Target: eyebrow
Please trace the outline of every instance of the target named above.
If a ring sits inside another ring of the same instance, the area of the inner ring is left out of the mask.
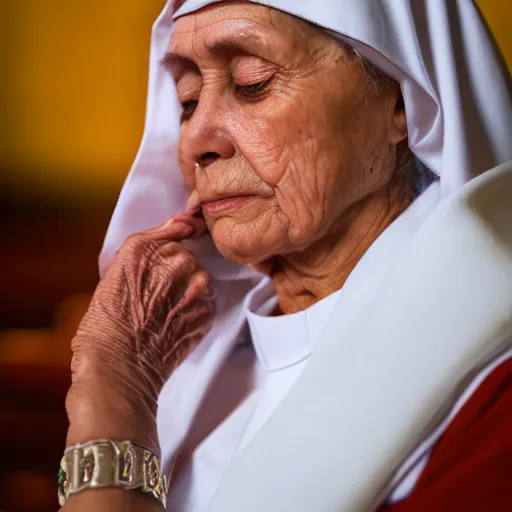
[[[257,54],[263,56],[270,55],[271,46],[268,40],[260,30],[254,30],[240,31],[235,34],[231,32],[222,33],[222,31],[214,33],[212,40],[207,42],[206,46],[208,50],[212,55],[221,54],[228,52],[237,52],[249,54]],[[172,74],[175,77],[184,70],[182,69],[194,61],[179,51],[168,51],[160,61],[165,70]],[[188,33],[191,37],[192,32]]]
[[[178,73],[178,70],[183,67],[185,59],[179,55],[168,51],[160,61],[160,65],[168,72],[175,77]]]

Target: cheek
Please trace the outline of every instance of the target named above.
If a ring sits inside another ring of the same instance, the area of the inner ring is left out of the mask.
[[[347,184],[345,193],[348,206],[366,197],[385,185],[390,180],[393,169],[392,161],[393,149],[389,142],[386,121],[380,109],[376,110],[363,111],[355,116],[353,133],[346,136],[350,143],[351,153],[344,158],[348,162],[346,176],[342,176]]]
[[[276,122],[271,118],[264,116],[250,118],[250,116],[244,116],[235,130],[235,143],[242,157],[246,160],[250,167],[258,176],[263,181],[272,188],[276,186],[285,171],[286,166],[287,144],[283,131],[279,129]]]
[[[312,127],[315,109],[308,91],[297,88],[286,91],[280,91],[260,103],[245,106],[237,111],[232,126],[237,126],[232,132],[235,143],[239,151],[252,168],[265,183],[272,187],[278,186],[292,166],[314,165],[316,157],[314,145],[315,136]],[[293,162],[300,159],[301,163]]]
[[[385,185],[389,178],[389,165],[390,147],[387,134],[386,108],[377,101],[360,100],[355,94],[350,102],[340,97],[338,102],[333,100],[324,103],[333,107],[324,111],[323,124],[316,127],[316,131],[322,139],[325,159],[321,157],[319,167],[323,182],[325,215],[328,223],[341,220],[352,206]]]
[[[243,157],[261,180],[273,188],[277,205],[288,227],[286,235],[289,241],[298,243],[310,238],[322,223],[325,204],[326,192],[330,184],[333,171],[332,156],[319,142],[322,138],[320,133],[315,136],[315,128],[307,111],[288,101],[283,109],[275,105],[267,110],[265,115],[247,117],[236,131],[237,135],[236,144]]]

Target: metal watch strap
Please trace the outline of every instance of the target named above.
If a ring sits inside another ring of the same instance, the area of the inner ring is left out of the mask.
[[[58,492],[59,504],[62,506],[70,496],[85,490],[109,487],[119,487],[129,490],[137,490],[152,495],[166,508],[167,485],[166,478],[162,474],[158,457],[148,448],[129,441],[115,441],[107,439],[98,439],[68,447],[64,453],[61,463],[58,476]]]

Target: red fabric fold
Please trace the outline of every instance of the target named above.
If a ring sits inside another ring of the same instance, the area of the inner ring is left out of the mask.
[[[491,512],[512,511],[512,359],[504,362],[489,375],[470,398],[452,421],[436,446],[426,467],[411,494],[404,500],[394,505],[380,507],[377,512]]]

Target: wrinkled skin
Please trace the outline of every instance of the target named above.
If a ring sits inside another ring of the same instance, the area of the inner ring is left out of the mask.
[[[73,433],[76,410],[90,409],[90,415],[98,417],[109,407],[115,408],[122,404],[132,413],[153,421],[156,415],[157,399],[163,385],[172,372],[210,328],[214,314],[214,295],[209,274],[200,267],[195,257],[182,246],[180,241],[193,235],[200,236],[205,230],[204,222],[184,213],[175,216],[166,224],[129,237],[120,250],[113,264],[97,287],[89,307],[72,342],[73,357],[71,366],[73,383],[67,398],[67,408]],[[91,401],[91,390],[97,390],[102,396],[99,410],[94,396]],[[144,441],[154,445],[154,439]]]
[[[290,16],[259,5],[230,2],[209,7],[178,20],[170,44],[171,55],[163,61],[174,76],[183,111],[179,156],[184,179],[191,192],[191,208],[202,208],[208,229],[221,253],[232,261],[257,265],[272,276],[283,314],[300,310],[340,288],[357,261],[385,227],[407,206],[410,200],[405,180],[396,174],[398,147],[407,137],[406,120],[398,88],[390,84],[377,93],[369,93],[362,65],[348,51],[320,30]],[[178,241],[205,231],[203,222],[186,215],[179,221],[131,237],[121,248],[115,262],[101,282],[73,342],[73,382],[66,405],[71,424],[67,444],[97,437],[127,438],[157,447],[155,422],[156,400],[165,380],[210,327],[215,310],[209,277]],[[220,211],[213,206],[216,200],[227,197],[249,196],[238,207]]]
[[[208,7],[178,20],[169,47],[170,55],[163,61],[173,75],[184,110],[179,155],[185,181],[200,203],[215,244],[225,257],[240,263],[261,264],[260,268],[270,269],[283,312],[297,311],[340,288],[349,270],[345,264],[351,254],[351,267],[378,235],[409,203],[408,193],[401,194],[405,183],[394,183],[398,144],[407,138],[406,120],[398,86],[390,83],[376,94],[369,92],[362,64],[334,39],[315,27],[281,12],[258,5],[231,2]],[[208,203],[226,196],[251,196],[243,207],[221,212],[209,210]],[[366,243],[355,240],[336,251],[338,241],[347,242],[349,229],[367,237]],[[327,258],[340,264],[319,267]]]

